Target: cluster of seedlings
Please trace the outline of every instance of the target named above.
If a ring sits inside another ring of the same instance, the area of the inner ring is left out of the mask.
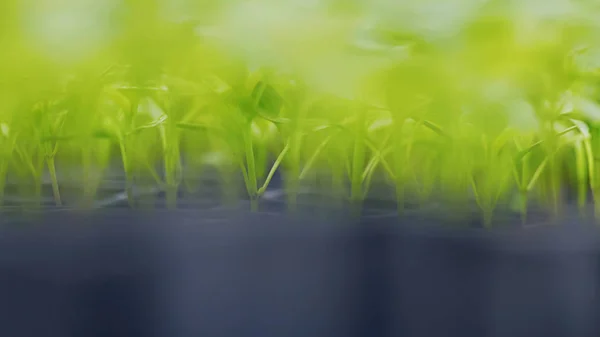
[[[254,211],[278,171],[283,178],[288,207],[294,210],[303,182],[325,176],[332,189],[358,209],[376,180],[394,188],[398,214],[403,212],[407,201],[426,204],[435,198],[458,208],[476,203],[488,228],[498,205],[507,204],[519,211],[525,223],[531,203],[542,204],[559,215],[564,205],[574,202],[583,211],[592,203],[600,216],[600,57],[600,30],[586,20],[566,17],[537,18],[528,25],[491,5],[465,19],[456,33],[436,36],[382,24],[371,24],[349,42],[325,44],[319,39],[292,37],[305,43],[290,60],[303,59],[296,67],[281,67],[279,62],[256,64],[217,37],[202,35],[194,25],[159,21],[156,11],[147,11],[126,21],[112,44],[83,61],[67,66],[43,58],[42,53],[22,41],[4,40],[3,44],[22,52],[19,58],[5,57],[0,95],[0,197],[11,172],[22,181],[33,182],[35,197],[41,197],[42,176],[50,175],[55,204],[61,206],[61,183],[56,170],[80,170],[83,177],[83,199],[92,200],[102,180],[99,174],[118,156],[127,179],[124,188],[131,200],[135,183],[141,174],[166,191],[168,207],[177,208],[178,191],[186,181],[186,172],[201,171],[205,165],[216,166],[220,171],[241,176]],[[337,85],[351,88],[350,93],[327,89]],[[347,25],[330,25],[336,34]],[[329,38],[334,35],[324,29],[316,32]],[[345,72],[359,75],[347,77]]]

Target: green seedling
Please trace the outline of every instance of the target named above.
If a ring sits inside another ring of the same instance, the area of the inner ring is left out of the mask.
[[[509,169],[512,164],[510,154],[506,147],[509,138],[504,134],[493,140],[488,140],[484,134],[481,141],[482,149],[481,155],[482,159],[474,166],[470,176],[472,190],[476,201],[482,212],[483,218],[483,224],[485,228],[491,228],[494,212],[500,199],[507,190],[510,176]]]
[[[66,111],[56,109],[56,103],[49,101],[43,101],[34,105],[23,120],[11,127],[4,125],[4,135],[9,139],[7,143],[9,153],[16,152],[20,163],[19,167],[24,167],[33,178],[34,184],[34,192],[37,200],[39,201],[41,197],[42,177],[45,163],[50,174],[54,201],[57,206],[62,206],[62,203],[56,169],[55,161],[55,157],[58,150],[58,142],[62,135],[62,129],[67,113]],[[16,143],[19,136],[24,137],[27,141]]]
[[[514,159],[513,175],[517,186],[519,190],[520,205],[520,209],[523,225],[527,220],[527,212],[529,195],[544,172],[548,164],[550,156],[541,148],[543,141],[533,142],[529,140],[530,145],[523,146],[524,137],[520,137],[514,136],[513,140],[517,150],[518,151]],[[559,147],[554,149],[555,153],[560,150],[560,146],[565,145],[564,136],[577,130],[577,126],[571,126],[561,131],[556,134],[561,141]],[[534,155],[541,149],[542,154],[541,158],[534,158]],[[578,170],[581,170],[581,162],[578,158]],[[583,202],[580,198],[579,203]],[[581,199],[581,190],[579,193]]]
[[[164,80],[170,88],[167,94],[158,92],[153,95],[156,102],[162,111],[166,121],[156,126],[160,136],[163,153],[163,162],[168,206],[173,209],[176,205],[177,195],[180,184],[184,179],[182,163],[182,132],[186,129],[199,130],[216,129],[218,128],[207,111],[215,106],[215,104],[230,87],[217,76],[212,76],[197,82],[177,77],[166,77]],[[206,144],[195,144],[194,148],[196,151],[206,148]],[[201,152],[193,152],[192,156],[200,156]],[[197,123],[204,118],[204,126]]]
[[[118,145],[121,155],[121,159],[126,176],[126,192],[130,205],[134,206],[134,165],[139,163],[133,161],[135,155],[141,158],[148,149],[146,144],[135,142],[136,140],[144,130],[154,129],[164,124],[168,116],[163,112],[156,110],[140,110],[140,103],[153,93],[166,90],[159,87],[143,87],[121,86],[116,88],[106,88],[105,91],[106,96],[112,106],[112,113],[105,115],[102,121],[102,128],[96,132],[112,138]],[[157,177],[154,168],[146,161],[142,160],[145,167],[151,172],[153,176]]]
[[[4,203],[5,185],[6,183],[8,170],[13,160],[17,139],[16,132],[13,131],[8,123],[2,122],[0,125],[0,147],[1,151],[0,172],[0,205]]]
[[[302,185],[310,178],[331,180],[331,190],[350,200],[356,216],[360,214],[363,203],[380,180],[394,188],[398,211],[401,215],[414,191],[421,205],[436,197],[451,205],[450,216],[473,205],[471,193],[483,216],[483,224],[490,228],[498,204],[518,192],[522,218],[525,223],[534,194],[558,212],[564,204],[561,191],[566,184],[577,187],[578,207],[585,208],[588,189],[593,193],[596,212],[600,215],[600,142],[598,98],[600,94],[599,68],[593,52],[600,36],[591,8],[575,7],[568,14],[520,9],[531,2],[513,4],[515,11],[502,11],[499,1],[479,8],[461,5],[450,21],[421,11],[418,4],[364,4],[334,18],[319,9],[301,12],[290,5],[266,5],[253,15],[237,15],[237,5],[227,6],[219,16],[202,15],[201,22],[176,23],[166,19],[156,2],[135,1],[120,9],[119,27],[103,34],[105,41],[78,57],[58,60],[45,51],[54,43],[38,43],[23,34],[0,36],[0,43],[8,52],[0,56],[2,104],[0,114],[0,190],[4,189],[9,170],[25,181],[33,180],[37,197],[41,195],[41,178],[48,169],[56,205],[62,205],[63,182],[59,184],[57,171],[81,159],[85,199],[92,201],[101,180],[92,172],[106,168],[116,148],[124,169],[128,201],[135,207],[133,186],[147,181],[165,190],[168,207],[175,208],[182,183],[187,187],[206,166],[203,157],[213,153],[218,170],[242,177],[254,212],[278,174],[283,177],[289,208],[295,210]],[[347,41],[366,11],[374,20]],[[580,102],[567,112],[564,96],[574,95]],[[534,130],[517,129],[528,117],[538,123]],[[515,100],[531,107],[533,118],[512,105]],[[55,79],[74,76],[66,90]],[[399,12],[415,20],[396,20]],[[201,26],[201,39],[193,32],[196,24]],[[209,20],[216,28],[208,33],[205,25]],[[434,21],[437,29],[422,29]],[[126,64],[110,67],[102,73],[107,64]]]
[[[339,190],[344,182],[340,179],[346,171],[350,181],[350,200],[357,215],[360,213],[360,205],[366,196],[372,181],[373,176],[379,166],[383,167],[386,173],[391,179],[395,179],[393,171],[386,158],[391,151],[390,146],[391,133],[387,134],[382,141],[378,144],[371,139],[374,133],[380,130],[377,124],[381,121],[376,118],[371,125],[377,127],[367,128],[367,111],[357,112],[358,116],[346,119],[338,124],[332,124],[322,121],[307,134],[308,137],[313,137],[319,133],[324,133],[324,137],[307,159],[299,177],[300,180],[304,179],[317,160],[325,152],[329,157],[334,180],[335,189]],[[385,123],[379,123],[385,128]],[[344,156],[339,158],[340,154]]]
[[[279,114],[275,110],[282,109],[280,99],[274,89],[263,82],[250,77],[245,85],[249,89],[231,89],[215,93],[227,98],[228,103],[221,107],[226,119],[213,123],[199,123],[189,122],[190,118],[175,124],[177,128],[190,130],[207,131],[225,141],[228,146],[230,154],[238,164],[243,176],[247,192],[250,199],[252,211],[258,211],[258,200],[264,193],[290,147],[284,147],[266,177],[267,148],[273,134],[276,129],[268,118],[270,114]],[[259,181],[264,179],[264,183],[259,188]]]
[[[104,172],[110,163],[113,144],[110,133],[104,129],[103,123],[106,116],[113,109],[112,102],[103,95],[105,87],[123,76],[122,72],[128,68],[112,65],[104,70],[98,75],[86,76],[73,79],[67,83],[66,94],[61,107],[69,111],[68,117],[63,128],[70,132],[64,132],[68,135],[63,143],[63,148],[69,147],[74,153],[69,156],[75,156],[77,152],[81,156],[83,195],[83,206],[88,208],[92,206]]]
[[[54,112],[47,110],[51,108],[47,106],[41,110],[43,121],[40,132],[41,132],[43,152],[50,175],[51,179],[54,200],[57,206],[62,206],[62,203],[56,169],[55,159],[59,146],[58,138],[60,138],[68,111],[62,111]]]
[[[561,122],[567,125],[573,125],[565,130],[577,129],[579,136],[573,143],[575,154],[576,183],[578,187],[578,200],[579,208],[583,209],[586,202],[588,189],[587,182],[592,193],[596,220],[600,218],[600,193],[599,172],[598,157],[597,153],[600,148],[599,135],[597,121],[600,116],[598,106],[592,102],[579,97],[579,100],[573,111],[569,111],[561,115]]]

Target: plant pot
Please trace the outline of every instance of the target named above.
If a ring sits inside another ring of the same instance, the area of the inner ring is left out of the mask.
[[[162,316],[156,290],[160,272],[156,238],[152,236],[155,232],[145,230],[145,226],[167,221],[168,217],[133,213],[113,208],[108,212],[91,212],[81,213],[67,210],[55,212],[41,212],[29,215],[15,214],[2,217],[0,233],[0,329],[1,336],[160,336]]]
[[[295,216],[285,216],[285,202],[278,197],[261,201],[261,212],[251,214],[248,202],[241,200],[235,206],[207,207],[206,197],[183,198],[184,209],[168,210],[162,209],[164,194],[158,193],[152,197],[154,209],[134,210],[125,207],[126,201],[111,203],[105,208],[88,210],[52,207],[50,202],[35,211],[14,210],[3,214],[0,224],[0,296],[3,300],[0,330],[1,336],[231,336],[250,335],[273,336],[351,336],[363,328],[364,302],[369,296],[364,283],[365,255],[360,231],[342,211],[326,210],[318,214],[310,196],[300,196],[301,206]]]
[[[332,203],[334,196],[302,189],[295,212],[289,215],[284,192],[271,189],[260,202],[259,212],[252,213],[247,199],[228,205],[213,200],[219,189],[207,188],[195,194],[181,194],[180,210],[165,210],[164,193],[153,191],[141,195],[137,204],[149,210],[131,210],[123,197],[103,204],[104,208],[84,211],[49,206],[35,212],[4,212],[0,224],[1,335],[6,336],[322,336],[486,336],[498,337],[528,336],[598,336],[599,332],[600,237],[597,230],[578,218],[564,219],[562,225],[520,227],[519,217],[503,212],[496,219],[507,224],[491,230],[478,229],[476,217],[458,222],[438,205],[422,208],[413,207],[398,219],[394,203],[372,197],[365,201],[360,220],[351,217],[350,203]]]
[[[167,230],[164,237],[168,239],[169,263],[167,289],[169,320],[172,324],[168,336],[358,336],[356,332],[363,328],[362,323],[365,308],[364,265],[363,243],[358,228],[333,220],[326,222],[308,217],[302,218],[262,213],[254,214],[228,214],[227,220],[199,226],[194,217],[179,223]]]
[[[493,336],[600,336],[600,248],[597,229],[574,229],[566,220],[562,228],[536,228],[527,233],[511,233],[498,239],[493,252],[494,259],[490,287],[490,317],[493,329]]]
[[[372,261],[380,261],[379,277],[388,280],[380,292],[385,314],[381,319],[389,336],[490,336],[494,337],[549,336],[600,336],[600,236],[598,230],[580,218],[566,218],[558,224],[520,228],[509,225],[490,230],[453,226],[443,212],[437,218],[430,213],[416,211],[400,219],[393,216],[362,219],[363,225],[380,235],[378,257],[373,256]]]

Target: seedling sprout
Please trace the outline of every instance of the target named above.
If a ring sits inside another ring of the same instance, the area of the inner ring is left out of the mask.
[[[135,1],[118,8],[120,20],[100,46],[57,63],[56,54],[24,33],[14,38],[0,36],[3,48],[18,53],[0,57],[1,84],[0,127],[0,197],[15,177],[40,201],[44,176],[48,174],[56,207],[71,203],[62,193],[61,171],[82,170],[83,195],[88,207],[101,187],[102,175],[116,158],[121,163],[129,205],[136,206],[135,188],[142,184],[152,184],[165,192],[167,208],[177,209],[182,185],[191,192],[198,175],[210,164],[224,176],[241,177],[252,212],[260,211],[260,201],[270,189],[283,188],[289,212],[298,210],[303,187],[311,181],[329,181],[331,195],[352,206],[352,215],[361,216],[365,200],[383,184],[393,190],[399,218],[406,215],[408,202],[422,207],[442,201],[456,216],[476,205],[485,228],[494,226],[494,213],[515,206],[524,225],[530,221],[531,206],[542,204],[556,219],[570,202],[564,188],[574,188],[577,207],[585,214],[591,193],[596,216],[600,220],[600,114],[599,29],[590,15],[594,10],[581,4],[564,11],[529,11],[530,1],[502,5],[495,1],[480,8],[458,1],[451,20],[423,9],[415,0],[400,4],[365,4],[346,8],[340,3],[329,13],[322,7],[299,7],[293,4],[221,5],[196,19],[177,22],[161,13],[158,2]],[[256,15],[240,15],[240,9],[257,10]],[[417,20],[394,20],[403,15]]]

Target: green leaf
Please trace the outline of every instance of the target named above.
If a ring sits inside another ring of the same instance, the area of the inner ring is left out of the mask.
[[[234,97],[234,103],[238,105],[237,106],[241,114],[246,120],[248,122],[252,121],[258,114],[258,110],[255,107],[254,103],[250,97],[240,97],[236,99]]]
[[[283,106],[283,99],[275,89],[270,85],[262,81],[259,81],[254,88],[251,95],[256,107],[260,113],[271,118],[277,117],[280,113],[281,109]]]
[[[137,127],[130,131],[127,135],[131,135],[136,134],[143,130],[154,128],[158,126],[163,125],[166,120],[168,119],[168,115],[161,115],[158,119],[151,122],[147,124]]]
[[[10,128],[7,123],[0,123],[0,132],[4,138],[8,138],[10,134]]]
[[[175,125],[179,128],[189,130],[204,131],[213,128],[212,126],[205,124],[188,123],[184,122],[180,122]]]
[[[114,139],[118,138],[115,133],[107,129],[98,129],[93,131],[92,136],[93,138],[104,139]]]

